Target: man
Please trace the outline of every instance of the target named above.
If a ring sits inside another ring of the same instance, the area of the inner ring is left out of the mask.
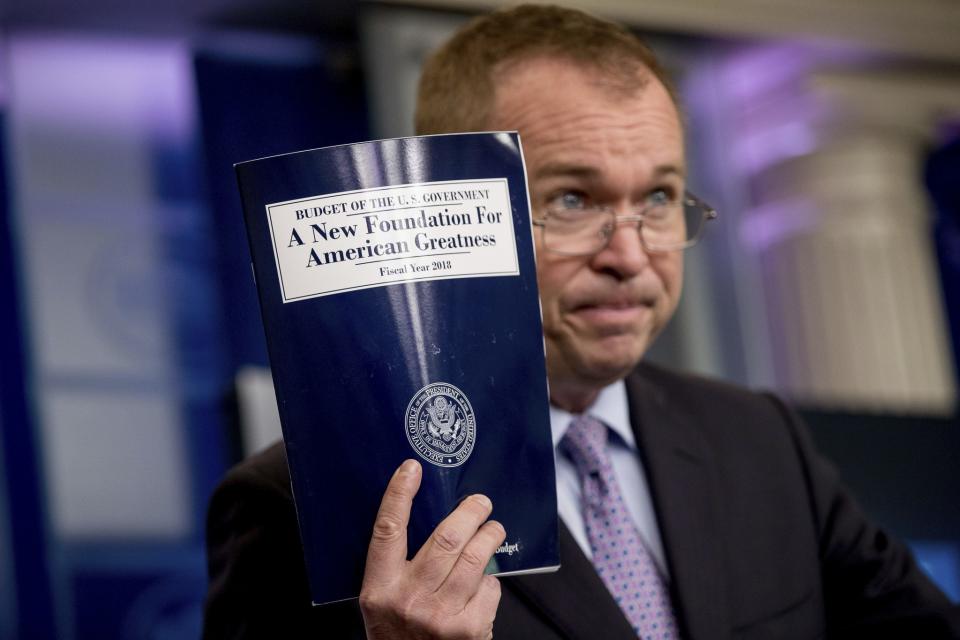
[[[670,86],[649,50],[626,30],[571,10],[527,6],[493,13],[468,25],[427,62],[420,88],[417,121],[418,133],[517,129],[523,141],[537,241],[537,262],[557,456],[562,568],[555,574],[494,579],[481,571],[505,535],[484,496],[472,496],[447,518],[409,561],[404,527],[420,478],[419,464],[408,460],[390,481],[372,534],[361,601],[311,609],[283,451],[278,446],[234,469],[211,501],[209,534],[211,584],[205,631],[207,637],[530,638],[678,638],[960,637],[956,611],[918,569],[906,549],[870,523],[840,485],[833,469],[816,454],[798,420],[778,399],[644,365],[641,357],[676,309],[682,282],[682,249],[693,243],[698,216],[684,217],[685,169],[682,126]],[[691,197],[688,208],[710,213]]]

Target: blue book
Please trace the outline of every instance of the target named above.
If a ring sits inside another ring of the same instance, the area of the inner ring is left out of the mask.
[[[323,148],[239,163],[236,167],[313,600],[317,604],[358,597],[372,525],[388,479],[403,460],[416,457],[423,465],[423,480],[409,521],[408,546],[411,556],[464,497],[478,492],[489,496],[508,535],[487,570],[498,575],[551,570],[559,567],[554,457],[550,431],[543,342],[528,198],[520,141],[516,133],[497,132],[401,138]]]

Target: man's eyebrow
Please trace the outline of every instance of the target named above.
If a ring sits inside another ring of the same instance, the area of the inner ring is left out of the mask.
[[[577,164],[562,162],[552,162],[539,167],[534,177],[541,178],[559,176],[565,176],[590,179],[596,177],[601,173],[597,168],[587,165]]]
[[[536,172],[534,177],[538,179],[559,176],[587,179],[595,179],[601,175],[602,171],[594,166],[561,162],[553,162],[541,166]],[[669,164],[654,167],[654,176],[659,177],[670,176],[685,177],[685,167]]]
[[[672,165],[659,165],[654,170],[654,175],[658,176],[675,175],[681,178],[685,178],[685,166],[681,165],[680,166]]]

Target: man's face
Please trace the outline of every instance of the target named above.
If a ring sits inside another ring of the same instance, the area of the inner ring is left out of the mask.
[[[680,197],[684,188],[683,136],[677,112],[664,86],[652,77],[644,88],[627,95],[598,84],[597,74],[566,61],[544,57],[520,62],[499,73],[490,128],[519,130],[523,144],[533,215],[541,218],[547,206],[561,200],[613,206],[619,215],[629,215],[663,192]],[[537,267],[547,351],[547,365],[553,402],[572,410],[583,410],[600,388],[628,374],[675,311],[682,287],[682,252],[652,254],[644,251],[635,223],[618,227],[606,248],[593,256],[571,257],[545,251],[541,229],[536,233]]]

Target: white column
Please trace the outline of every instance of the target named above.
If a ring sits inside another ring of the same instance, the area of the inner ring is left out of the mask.
[[[750,178],[757,206],[742,219],[743,237],[750,238],[762,270],[776,386],[801,402],[829,408],[942,414],[954,410],[956,382],[932,239],[930,207],[922,181],[922,164],[938,117],[949,111],[960,112],[960,84],[937,79],[855,72],[809,74],[806,89],[792,98],[806,103],[805,117],[759,118],[752,130],[753,145],[765,135],[782,135],[785,127],[794,126],[795,137],[809,142],[810,151],[769,163],[758,162]]]

